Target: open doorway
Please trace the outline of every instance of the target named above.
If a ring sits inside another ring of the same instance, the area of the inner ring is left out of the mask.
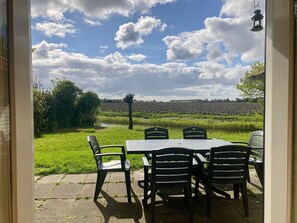
[[[46,6],[32,3],[33,67],[33,74],[37,81],[37,88],[49,90],[51,86],[50,79],[65,78],[75,83],[81,89],[96,92],[101,99],[105,98],[104,105],[116,105],[116,100],[121,101],[127,93],[133,93],[135,97],[134,109],[144,101],[149,100],[156,100],[147,106],[152,109],[157,105],[165,105],[171,103],[188,111],[195,105],[213,105],[214,113],[219,113],[213,119],[223,116],[222,111],[226,109],[238,112],[242,104],[254,106],[255,102],[240,101],[240,93],[235,86],[250,68],[250,65],[258,60],[264,60],[264,42],[265,30],[258,32],[250,32],[253,24],[250,18],[258,6],[265,15],[265,2],[260,1],[259,5],[253,1],[238,2],[232,1],[217,1],[210,7],[209,3],[198,1],[165,1],[154,4],[133,5],[132,9],[125,5],[116,8],[111,2],[108,6],[92,5],[81,3],[77,5],[59,4],[55,5],[50,3]],[[69,168],[71,160],[66,165],[60,157],[61,164],[58,168],[58,160],[51,166],[47,159],[37,157],[36,161],[38,174],[61,173],[66,170],[70,173],[75,173]],[[253,124],[246,122],[243,127],[237,126],[233,131],[245,131],[244,135],[240,137],[240,141],[247,141],[251,131],[263,129],[263,109],[260,115],[251,117]],[[36,156],[47,151],[42,150],[40,145],[36,143],[35,151]],[[191,116],[189,124],[194,120],[202,120],[206,116]],[[229,123],[240,117],[226,117],[224,124]],[[215,126],[208,118],[204,124],[210,129]],[[210,137],[225,137],[216,132],[210,130]],[[101,119],[111,120],[111,116],[106,110]],[[171,110],[170,116],[164,118],[173,122],[176,118]],[[239,141],[235,133],[233,136],[225,139],[231,141]],[[257,79],[264,72],[260,72],[251,77]],[[181,131],[176,131],[175,137],[181,137]],[[126,103],[119,104],[126,109]],[[49,150],[49,145],[41,145]],[[65,127],[72,122],[65,122]],[[77,150],[70,155],[75,156]],[[108,104],[109,99],[114,100]],[[245,122],[241,118],[239,122]],[[85,131],[97,131],[93,129]]]

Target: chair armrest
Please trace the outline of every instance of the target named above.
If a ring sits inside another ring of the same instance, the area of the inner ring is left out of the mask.
[[[123,145],[104,145],[99,147],[102,149],[111,148],[121,148],[122,153],[125,155],[125,146]],[[125,159],[127,158],[125,157],[124,157]]]
[[[107,148],[120,148],[124,149],[124,145],[104,145],[99,147],[102,149]]]
[[[100,154],[95,154],[96,157],[113,156],[122,156],[125,154],[121,153],[102,153]]]
[[[239,144],[243,144],[248,145],[248,143],[246,142],[242,142],[234,141],[230,143]]]
[[[144,167],[149,167],[152,165],[150,165],[148,160],[147,157],[142,157]]]
[[[201,167],[204,167],[204,164],[208,164],[209,162],[202,154],[198,153],[197,154],[196,152],[195,157],[198,163]]]
[[[201,153],[196,153],[195,156],[197,158],[198,162],[200,161],[202,163],[208,163],[208,162],[205,157],[200,154]]]
[[[265,148],[261,147],[251,147],[251,150],[263,150]]]

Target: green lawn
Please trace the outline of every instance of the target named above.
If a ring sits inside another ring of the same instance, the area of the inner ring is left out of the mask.
[[[143,139],[144,137],[143,129],[146,127],[142,126],[134,126],[134,130],[128,130],[127,126],[118,126],[116,127],[106,128],[94,130],[95,129],[78,129],[65,131],[54,134],[46,134],[41,138],[34,139],[35,155],[35,174],[38,175],[59,174],[80,173],[90,173],[96,171],[95,163],[92,152],[86,138],[89,135],[95,135],[101,145],[112,144],[121,144],[125,145],[125,141],[129,139]],[[229,141],[247,141],[250,134],[249,132],[240,132],[228,131],[228,132],[208,130],[208,137],[222,139]],[[132,169],[138,169],[142,167],[141,155],[136,155],[130,154],[126,156],[131,162]],[[182,138],[182,128],[169,128],[169,134],[170,138]]]

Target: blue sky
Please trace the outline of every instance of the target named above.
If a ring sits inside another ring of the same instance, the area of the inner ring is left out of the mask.
[[[33,52],[33,75],[49,90],[52,86],[50,80],[64,78],[72,81],[83,90],[96,92],[100,98],[122,98],[128,93],[133,93],[136,100],[153,100],[166,101],[174,99],[222,99],[227,98],[234,99],[240,95],[235,86],[253,62],[264,59],[264,31],[255,33],[250,31],[252,24],[251,19],[254,9],[254,0],[112,0],[95,0],[91,1],[75,0],[54,0],[48,1],[32,0],[31,6],[32,20],[32,46],[37,49]],[[259,1],[261,10],[264,10],[264,1]]]

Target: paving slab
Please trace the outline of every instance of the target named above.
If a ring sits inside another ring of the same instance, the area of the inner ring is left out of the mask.
[[[56,218],[52,219],[35,219],[35,223],[65,223],[65,219],[64,218],[58,219],[54,219]]]
[[[41,176],[37,182],[35,183],[48,184],[46,183],[51,183],[55,184],[61,182],[61,181],[65,176],[66,175],[58,174],[60,175],[55,175]]]
[[[56,186],[56,184],[50,183],[44,184],[39,183],[35,184],[35,198],[38,199],[43,199],[48,197],[49,195],[53,190]]]
[[[93,198],[95,190],[96,184],[84,184],[82,188],[77,196],[79,198]],[[102,190],[106,192],[107,192],[108,183],[104,183],[102,187]],[[103,197],[102,196],[101,192],[100,194],[99,192],[99,198]]]
[[[114,183],[114,185],[108,187],[108,191],[107,191],[110,196],[117,197],[123,197],[123,196],[127,197],[127,195],[126,184],[124,183]]]
[[[101,223],[101,222],[103,223],[104,222],[102,218],[100,217],[92,216],[90,217],[85,217],[67,218],[65,219],[65,223]]]
[[[81,174],[68,174],[70,175],[66,175],[61,181],[61,183],[84,183],[87,177],[87,175]]]
[[[97,173],[92,173],[94,174],[88,174],[86,178],[85,183],[96,183],[97,177]]]
[[[36,211],[35,214],[35,218],[38,219],[58,219],[65,218],[72,207],[74,203],[75,200],[73,199],[48,199],[50,200],[46,200],[40,210]]]
[[[51,198],[71,198],[75,199],[79,193],[83,186],[82,184],[58,184],[54,189],[49,195],[48,197]]]
[[[121,182],[125,182],[125,173],[123,172],[116,172],[111,174],[110,175],[110,176],[107,182],[116,183]],[[130,173],[130,177],[131,179],[131,175]]]
[[[94,203],[92,199],[80,199],[75,201],[72,207],[69,211],[68,216],[70,218],[80,218],[85,217],[83,218],[90,217],[102,218],[102,213],[100,212],[98,207],[95,202]]]

